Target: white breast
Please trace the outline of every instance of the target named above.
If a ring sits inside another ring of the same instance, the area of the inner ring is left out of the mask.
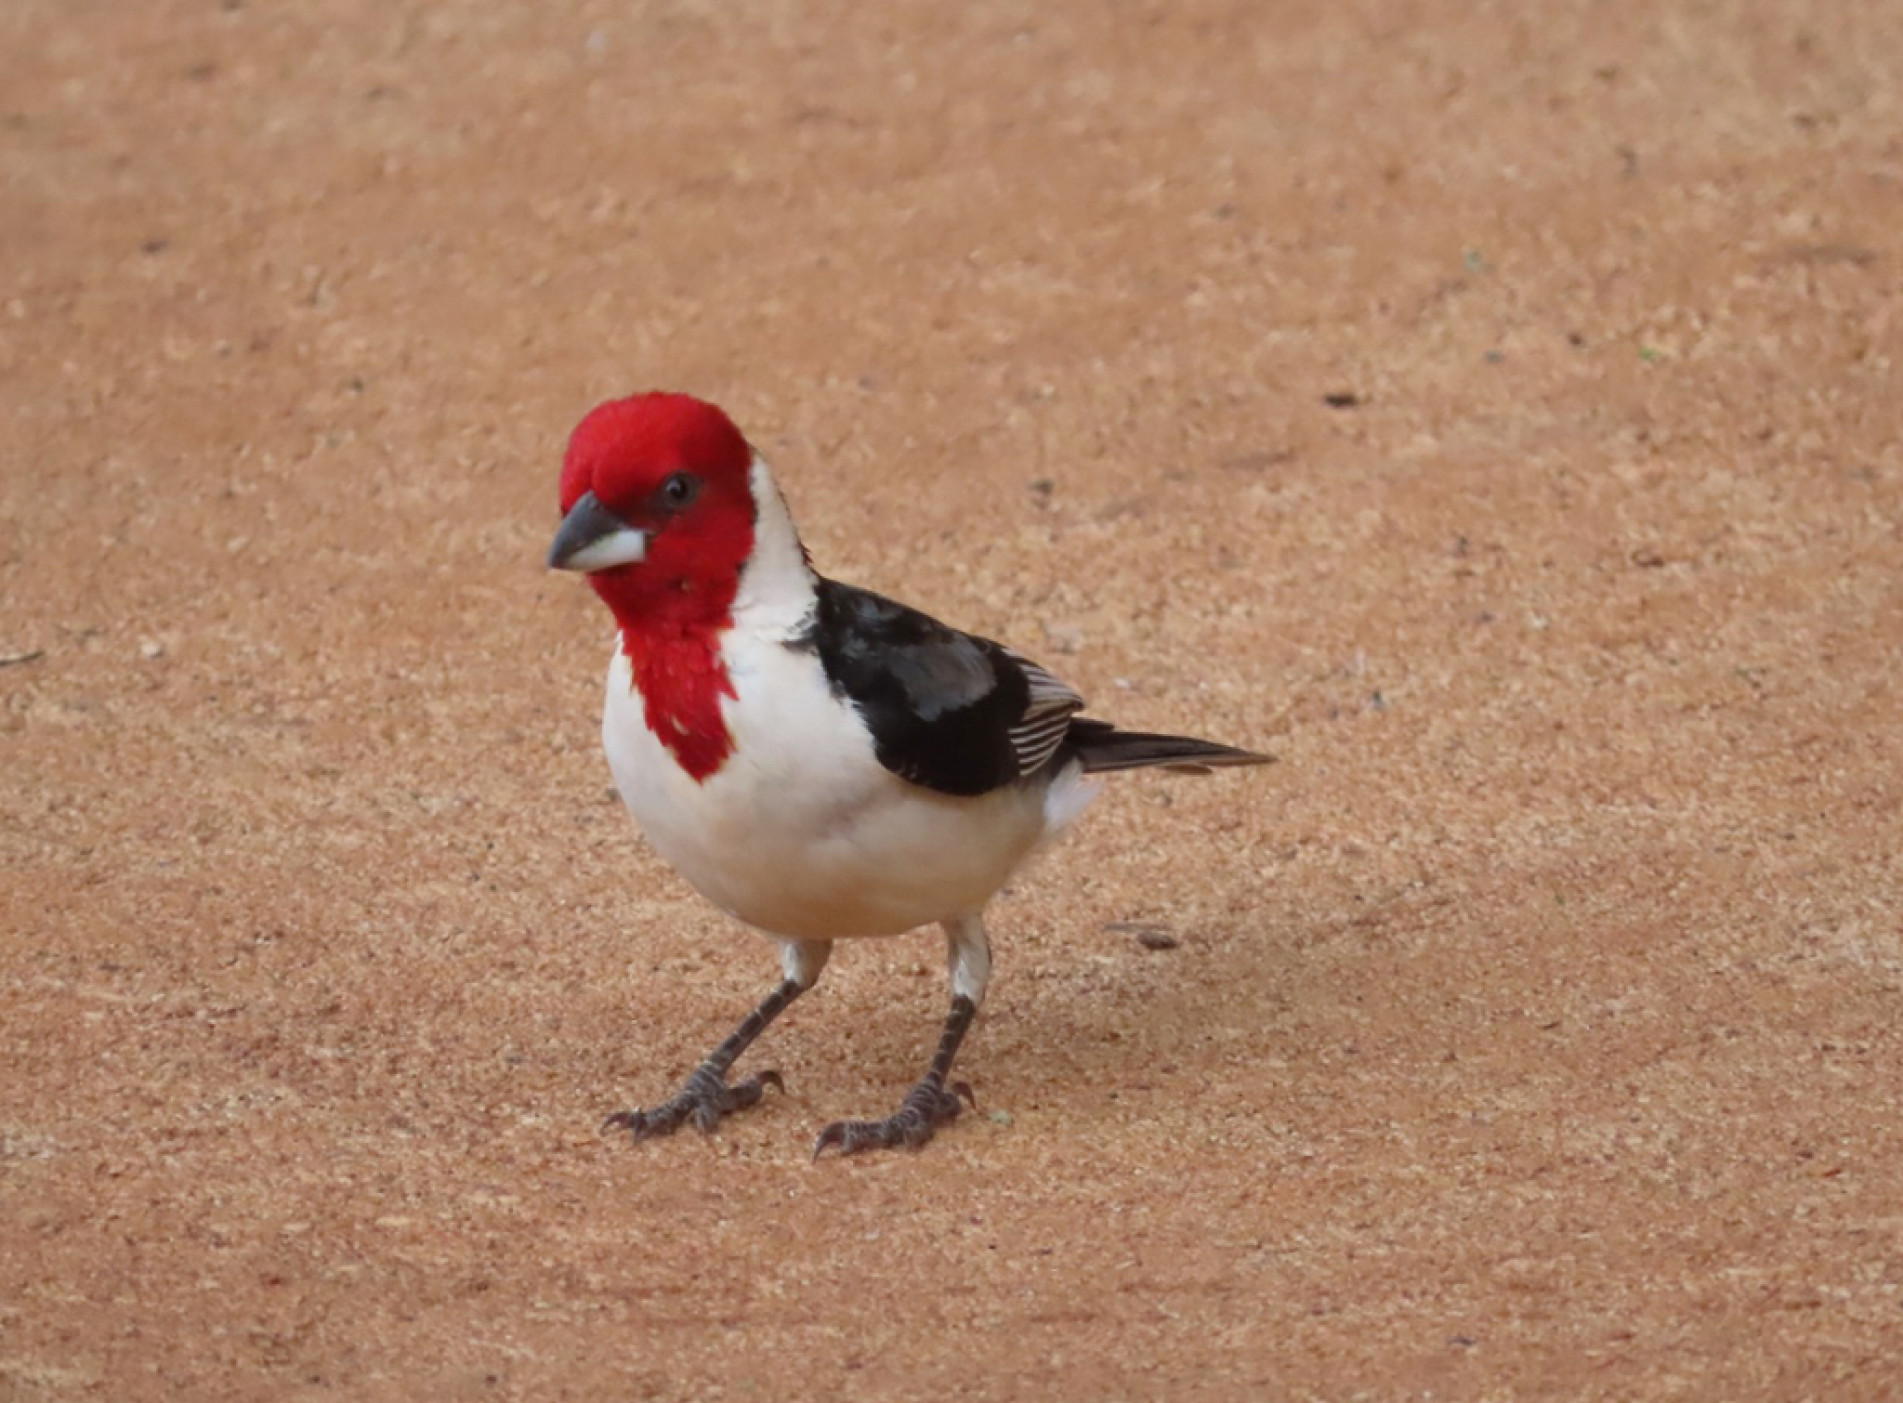
[[[879,765],[869,732],[850,706],[832,693],[816,656],[736,628],[722,648],[737,695],[723,704],[735,748],[719,771],[698,784],[649,731],[627,658],[618,649],[609,670],[603,739],[620,794],[652,844],[704,895],[740,919],[772,934],[817,939],[893,934],[979,909],[1041,840],[1080,810],[1086,795],[1074,774],[1051,786],[1014,786],[973,798],[942,795],[902,781]]]

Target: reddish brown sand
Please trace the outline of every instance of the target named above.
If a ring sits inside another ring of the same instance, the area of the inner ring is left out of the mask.
[[[0,1399],[1882,1398],[1903,1387],[1903,706],[1902,31],[1888,3],[1495,5],[1351,3],[841,7],[163,0],[137,7],[17,0],[0,11],[0,656]],[[541,571],[565,432],[599,398],[660,384],[724,402],[777,467],[820,564],[1041,656],[1115,717],[1274,749],[1279,766],[1201,780],[1134,775],[992,909],[999,976],[962,1064],[982,1105],[921,1154],[807,1162],[824,1121],[888,1109],[923,1065],[945,1000],[936,935],[853,946],[749,1062],[783,1070],[790,1092],[718,1133],[638,1146],[596,1133],[604,1112],[661,1095],[773,980],[771,956],[654,860],[608,793],[596,729],[608,620],[583,585]]]

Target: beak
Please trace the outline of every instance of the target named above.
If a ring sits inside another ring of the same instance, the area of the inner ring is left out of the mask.
[[[590,573],[644,560],[648,539],[647,533],[631,525],[604,507],[591,491],[584,494],[564,517],[552,542],[547,558],[547,568]]]

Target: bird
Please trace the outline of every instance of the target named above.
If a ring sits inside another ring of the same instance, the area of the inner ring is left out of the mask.
[[[601,730],[616,789],[652,848],[708,900],[777,945],[781,980],[664,1102],[611,1114],[602,1126],[647,1141],[692,1122],[705,1133],[785,1083],[775,1070],[733,1080],[733,1065],[775,1019],[817,983],[837,940],[902,934],[936,922],[945,934],[951,1003],[929,1068],[889,1116],[826,1124],[812,1154],[923,1146],[975,1099],[968,1082],[950,1080],[953,1063],[984,999],[993,964],[983,910],[1015,870],[1069,827],[1096,795],[1102,773],[1155,765],[1188,772],[1268,763],[1273,756],[1191,737],[1126,730],[1082,713],[1084,698],[1054,674],[1006,645],[954,628],[902,603],[817,573],[769,466],[722,409],[688,394],[654,391],[606,401],[586,414],[568,440],[560,476],[561,520],[546,556],[549,569],[583,573],[615,623]]]

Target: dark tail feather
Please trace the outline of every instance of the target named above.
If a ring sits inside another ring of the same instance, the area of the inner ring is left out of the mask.
[[[1087,773],[1156,766],[1187,773],[1208,773],[1213,767],[1254,765],[1272,763],[1276,757],[1190,737],[1119,730],[1107,722],[1086,718],[1072,719],[1067,735],[1067,749],[1080,758]]]

